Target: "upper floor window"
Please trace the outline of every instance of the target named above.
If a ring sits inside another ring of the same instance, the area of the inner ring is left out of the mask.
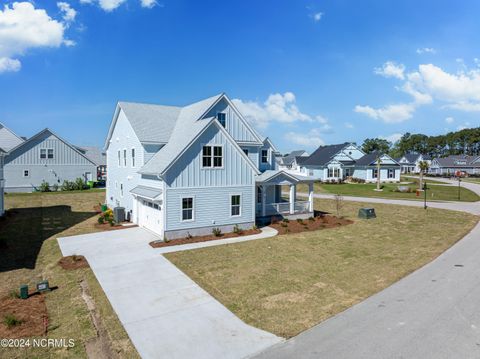
[[[40,149],[40,159],[46,159],[46,155],[47,157],[46,152],[48,150],[44,149]]]
[[[261,162],[264,163],[268,163],[268,149],[263,149],[261,152]]]
[[[132,163],[132,167],[135,167],[135,148],[132,148],[131,151],[131,157]]]
[[[54,157],[54,150],[52,149],[47,149],[47,158],[49,159],[53,159]]]
[[[203,146],[202,153],[202,167],[218,168],[223,166],[223,147],[221,146]]]
[[[125,149],[124,148],[123,153],[124,167],[127,167],[127,150]]]
[[[241,214],[241,196],[239,195],[232,195],[231,198],[231,216],[240,216]]]
[[[221,125],[225,128],[226,126],[226,114],[224,113],[218,113],[217,116],[217,118]]]
[[[121,152],[122,151],[118,150],[118,165],[120,168],[121,164]]]

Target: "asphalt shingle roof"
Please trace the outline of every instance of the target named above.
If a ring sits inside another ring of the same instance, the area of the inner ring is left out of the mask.
[[[479,158],[478,156],[458,155],[452,155],[447,157],[441,158],[437,158],[435,159],[441,167],[459,167],[457,168],[466,167],[480,167],[480,163],[473,163],[475,160]],[[465,162],[465,164],[462,164],[458,162]]]
[[[325,146],[321,146],[308,157],[302,164],[306,165],[322,166],[326,164],[338,153],[348,145],[348,143],[341,143],[343,144],[338,144]]]

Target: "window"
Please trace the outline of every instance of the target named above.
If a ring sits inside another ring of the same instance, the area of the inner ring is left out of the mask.
[[[220,124],[225,128],[226,126],[226,114],[224,113],[218,113],[217,116],[217,118]]]
[[[46,159],[47,157],[47,150],[45,149],[40,149],[40,159]]]
[[[262,187],[258,187],[257,190],[257,203],[262,203]]]
[[[231,198],[231,216],[240,216],[241,214],[241,202],[240,195],[232,195]]]
[[[132,167],[135,167],[135,148],[132,148],[131,151],[131,157],[132,163]]]
[[[388,169],[388,178],[390,179],[395,178],[395,170],[393,169]]]
[[[268,150],[262,150],[261,153],[261,162],[264,163],[268,163]]]
[[[121,164],[121,153],[119,149],[118,151],[118,165],[120,168]]]
[[[377,178],[378,174],[378,169],[376,168],[374,169],[372,169],[372,178]]]
[[[243,149],[243,151],[248,157],[249,151],[248,149]]]
[[[202,166],[205,167],[211,167],[212,165],[212,160],[211,156],[212,154],[212,150],[211,146],[203,146],[202,159]]]
[[[345,168],[344,171],[345,177],[350,177],[351,175],[351,169],[349,168]]]
[[[29,170],[24,170],[23,173],[23,177],[29,177]]]
[[[189,198],[182,198],[182,221],[193,220],[193,198],[191,197],[187,197]]]
[[[47,158],[49,159],[53,159],[54,157],[54,150],[52,149],[48,149],[47,152]]]
[[[123,151],[124,167],[127,167],[127,151],[125,148]]]
[[[123,183],[120,183],[120,194],[122,198],[123,196],[124,193],[123,192]]]
[[[340,168],[334,167],[336,168],[331,167],[333,168],[328,168],[328,172],[327,177],[332,178],[336,178],[340,177]]]
[[[223,165],[223,147],[221,146],[203,146],[202,153],[202,167],[212,167],[216,168],[224,166]]]

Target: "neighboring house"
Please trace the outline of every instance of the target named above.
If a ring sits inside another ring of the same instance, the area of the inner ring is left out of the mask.
[[[11,130],[1,123],[0,124],[0,148],[1,148],[6,152],[10,151],[13,148],[17,146],[25,141],[25,139],[17,135]]]
[[[429,169],[429,173],[433,174],[448,175],[454,175],[458,172],[462,172],[466,174],[480,174],[480,156],[456,155],[452,155],[447,157],[441,158],[436,158],[431,161],[431,164]]]
[[[302,150],[293,151],[287,155],[278,157],[277,158],[278,169],[293,173],[301,174],[301,165],[309,155],[306,151]]]
[[[40,186],[43,181],[47,182],[52,186],[56,184],[60,186],[64,180],[72,181],[80,177],[85,181],[94,179],[96,172],[96,164],[83,154],[77,148],[58,136],[49,129],[44,129],[32,137],[12,148],[5,157],[4,169],[5,187],[5,192],[30,192],[35,190]],[[0,147],[3,147],[1,142]]]
[[[231,232],[236,224],[241,228],[251,228],[258,217],[267,217],[273,215],[309,217],[313,212],[313,178],[289,174],[276,168],[275,156],[278,152],[270,140],[262,137],[253,129],[224,93],[183,107],[123,102],[117,104],[105,144],[108,172],[106,200],[110,207],[124,207],[130,220],[154,232],[165,239],[182,238],[192,235],[211,234],[213,228],[219,228],[224,232]],[[296,185],[303,182],[311,184],[309,201],[296,201]],[[281,199],[281,185],[290,185],[290,197],[288,203]]]
[[[378,172],[377,159],[380,158],[380,182],[399,182],[401,169],[399,164],[393,158],[386,154],[370,153],[357,160],[355,166],[353,177],[363,179],[367,182],[376,182],[378,178]]]
[[[4,200],[4,169],[3,171],[4,165],[4,158],[5,152],[1,147],[0,149],[0,217],[4,215],[4,207],[5,209]]]
[[[408,153],[403,156],[395,160],[401,165],[401,173],[419,173],[420,169],[419,165],[421,161],[426,161],[430,166],[431,162],[431,157],[427,155],[418,154],[412,153]]]
[[[333,145],[321,146],[306,159],[303,162],[300,167],[302,168],[302,173],[313,176],[322,181],[345,179],[354,175],[355,165],[356,161],[364,156],[365,154],[359,147],[352,143],[342,143]]]
[[[77,146],[76,148],[93,162],[97,165],[96,180],[106,180],[107,173],[106,160],[106,152],[101,149],[97,147],[85,146],[79,147]]]

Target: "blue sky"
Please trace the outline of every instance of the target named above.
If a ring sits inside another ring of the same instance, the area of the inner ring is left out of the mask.
[[[393,140],[406,131],[436,135],[461,128],[479,126],[480,102],[480,23],[478,19],[480,3],[476,1],[291,1],[79,0],[64,1],[4,2],[0,14],[0,121],[20,135],[30,136],[46,126],[77,145],[102,145],[117,101],[122,100],[177,105],[183,105],[225,91],[262,133],[270,137],[283,152],[299,148],[312,150],[319,145],[349,141],[362,142],[364,138],[382,136]]]

